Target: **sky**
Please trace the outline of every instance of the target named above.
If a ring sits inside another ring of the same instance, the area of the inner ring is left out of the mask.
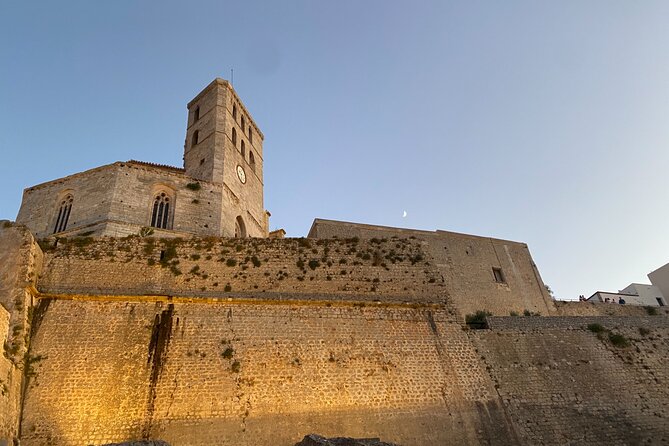
[[[555,1],[397,1],[393,0],[281,1],[65,1],[58,2],[0,1],[0,219],[15,219],[25,187],[105,164],[132,159],[181,166],[188,102],[215,77],[230,79],[234,69],[234,87],[264,134],[265,207],[272,213],[271,229],[284,228],[289,236],[306,236],[314,217],[428,230],[440,229],[526,242],[543,277],[559,298],[572,299],[600,290],[617,291],[632,282],[649,282],[645,274],[669,262],[669,189],[666,184],[669,158],[669,2],[597,0]]]

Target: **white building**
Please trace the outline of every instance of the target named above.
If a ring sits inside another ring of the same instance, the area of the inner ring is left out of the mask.
[[[669,262],[663,266],[648,274],[648,277],[653,285],[657,287],[665,298],[669,298]]]
[[[657,286],[653,285],[634,283],[619,291],[620,294],[629,296],[630,297],[624,298],[627,303],[635,305],[652,306],[665,306],[666,303],[662,292]]]
[[[648,274],[648,276],[652,284],[647,284],[633,283],[616,293],[612,292],[597,291],[587,299],[588,302],[603,303],[619,303],[621,299],[627,304],[645,306],[666,306],[669,295],[669,263]]]

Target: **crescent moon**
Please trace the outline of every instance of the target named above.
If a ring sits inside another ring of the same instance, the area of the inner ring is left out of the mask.
[[[407,216],[407,212],[405,211],[403,211],[403,218],[406,218]]]

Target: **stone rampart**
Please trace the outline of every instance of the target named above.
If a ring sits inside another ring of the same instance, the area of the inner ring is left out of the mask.
[[[369,301],[380,300],[422,303],[445,303],[447,299],[446,285],[440,272],[428,258],[421,243],[407,239],[363,240],[255,239],[178,239],[162,240],[135,237],[123,239],[99,239],[77,238],[59,242],[55,249],[47,249],[44,273],[39,282],[39,291],[50,294],[159,295],[181,296],[275,298],[355,300]]]
[[[622,306],[602,316],[489,316],[489,330],[467,330],[453,292],[476,295],[476,282],[460,276],[468,267],[439,265],[438,245],[418,238],[314,239],[219,239],[161,240],[149,238],[105,239],[74,238],[40,250],[26,229],[6,223],[0,230],[0,304],[0,334],[5,333],[5,357],[0,359],[0,440],[20,437],[22,444],[96,445],[139,439],[163,439],[174,445],[293,445],[311,431],[328,436],[379,437],[404,446],[457,443],[466,445],[661,444],[669,439],[668,345],[669,318]],[[508,278],[511,303],[523,302],[513,294],[519,285]],[[484,245],[469,244],[474,256]],[[31,311],[33,296],[39,296],[39,304]],[[521,263],[517,254],[510,256],[518,267]]]
[[[30,336],[30,322],[34,286],[42,264],[42,253],[29,232],[24,227],[0,220],[0,341],[3,347],[3,353],[0,357],[0,444],[12,444],[19,437],[19,424],[24,378],[31,376],[34,357],[27,352]]]
[[[39,313],[44,315],[33,339],[33,353],[43,358],[37,365],[24,407],[22,445],[58,444],[63,445],[102,444],[132,439],[161,438],[174,445],[293,445],[308,433],[317,431],[327,436],[378,437],[407,446],[444,444],[458,437],[458,444],[481,444],[494,436],[499,444],[515,444],[490,381],[466,334],[444,309],[404,307],[282,303],[205,302],[189,303],[145,302],[113,302],[43,299]]]
[[[444,278],[453,304],[462,316],[484,310],[499,316],[506,316],[513,312],[521,314],[525,311],[547,315],[555,314],[556,310],[525,243],[444,231],[423,231],[327,220],[315,219],[308,237],[323,239],[335,237],[358,237],[362,239],[397,237],[416,240],[422,244],[428,256]],[[498,270],[501,277],[496,277],[493,270]]]
[[[490,327],[495,330],[524,330],[522,331],[548,329],[581,330],[586,328],[591,324],[600,324],[611,328],[626,327],[663,328],[669,328],[669,318],[660,316],[647,316],[617,317],[619,316],[585,316],[581,317],[577,316],[541,317],[536,316],[520,317],[488,317],[487,320]]]
[[[470,335],[476,346],[481,361],[486,367],[522,444],[564,445],[665,444],[669,439],[669,391],[666,385],[669,375],[665,364],[669,355],[667,318],[655,316],[640,317],[522,317],[490,318],[492,330],[472,330]],[[587,324],[598,324],[588,329]]]
[[[622,305],[615,303],[597,303],[577,301],[556,301],[555,304],[557,308],[557,314],[565,316],[639,316],[641,317],[653,314],[669,316],[669,308],[657,307],[646,307],[635,305],[626,304]]]

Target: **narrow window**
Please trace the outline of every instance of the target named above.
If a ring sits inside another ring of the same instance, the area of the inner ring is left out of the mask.
[[[241,216],[238,216],[235,221],[235,235],[233,235],[237,238],[245,238],[246,236],[246,230],[244,222]]]
[[[252,170],[253,171],[255,172],[255,160],[253,152],[250,149],[249,154],[249,163]]]
[[[663,302],[662,298],[657,297],[656,299],[658,303],[659,306],[665,306],[664,302]]]
[[[244,140],[241,140],[241,153],[244,158],[245,158],[246,154],[245,144]]]
[[[67,195],[60,203],[57,217],[53,232],[54,233],[62,232],[66,229],[71,211],[73,200],[72,195]]]
[[[232,142],[235,147],[236,147],[237,137],[237,133],[235,128],[233,128],[232,131]]]
[[[251,126],[249,126],[248,133],[249,142],[252,144],[253,143],[252,138],[253,140],[252,134],[252,130]]]
[[[236,122],[237,119],[237,109],[236,105],[233,105],[233,113],[232,111],[233,118]]]
[[[192,138],[192,142],[191,147],[197,145],[199,141],[199,131],[196,130],[193,134]]]
[[[151,226],[162,229],[171,229],[168,227],[170,223],[169,219],[170,213],[170,197],[164,192],[160,192],[162,193],[157,194],[154,200],[152,214],[151,222]]]
[[[196,107],[193,113],[193,121],[194,123],[198,121],[200,117],[200,109],[199,107],[200,106]]]
[[[241,120],[241,125],[242,133],[246,132],[245,131],[246,126],[245,119],[242,115]]]
[[[505,283],[505,279],[501,268],[496,268],[494,267],[492,268],[495,282],[500,283]]]

